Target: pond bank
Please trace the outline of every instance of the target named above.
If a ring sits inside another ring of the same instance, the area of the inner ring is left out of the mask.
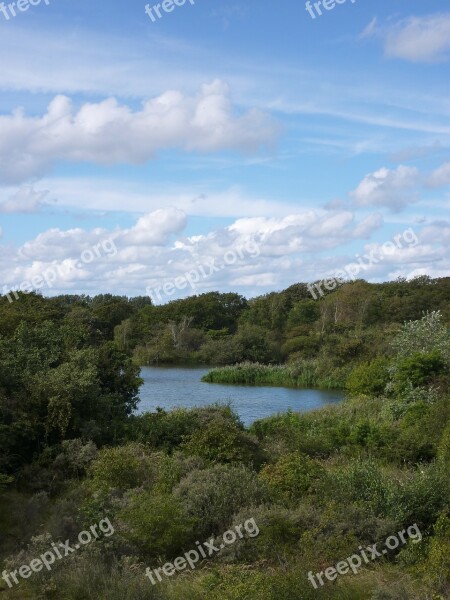
[[[291,365],[266,365],[258,363],[243,363],[235,365],[216,368],[209,371],[201,380],[207,383],[215,383],[237,385],[278,386],[290,388],[312,388],[328,390],[343,389],[343,381],[329,375],[324,376],[319,373],[316,363],[312,362]]]

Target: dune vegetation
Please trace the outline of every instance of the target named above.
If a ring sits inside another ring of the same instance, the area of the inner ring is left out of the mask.
[[[273,600],[332,599],[341,600],[444,600],[450,593],[450,468],[449,382],[450,338],[445,309],[432,311],[383,332],[383,353],[364,354],[339,370],[349,397],[342,403],[304,414],[289,412],[258,421],[247,429],[227,405],[136,414],[140,373],[124,346],[113,340],[115,319],[123,318],[120,301],[105,297],[79,305],[64,298],[48,300],[29,295],[17,303],[1,323],[0,356],[0,542],[0,596],[6,600]],[[25,578],[18,575],[18,585],[8,576],[43,555],[53,543],[76,541],[78,533],[108,518],[115,533],[104,535]],[[387,549],[386,541],[403,532],[403,542],[356,569],[327,580],[323,573],[369,546]],[[145,570],[163,569],[205,541],[217,545],[218,551],[195,562],[195,567],[165,574],[153,585]],[[286,372],[298,380],[296,368],[259,365],[226,369],[224,373],[244,372],[248,383],[262,383],[267,372],[279,384]],[[223,533],[250,521],[258,526],[258,535],[240,537],[220,549]],[[313,586],[308,575],[322,574],[323,585]]]

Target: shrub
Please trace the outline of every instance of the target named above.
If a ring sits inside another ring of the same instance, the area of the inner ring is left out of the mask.
[[[450,468],[450,423],[448,423],[443,433],[440,441],[437,455],[440,462]]]
[[[148,491],[131,491],[126,499],[126,506],[117,514],[122,522],[121,533],[124,537],[134,543],[149,557],[156,558],[162,556],[166,557],[177,556],[188,542],[193,540],[192,532],[194,520],[187,515],[179,498],[168,494],[156,495]]]
[[[434,526],[434,537],[430,540],[428,556],[425,566],[425,577],[429,580],[432,585],[437,587],[438,591],[444,593],[448,591],[450,587],[450,520],[447,515],[441,514],[436,522]]]
[[[318,494],[341,503],[364,503],[374,515],[384,515],[386,511],[386,506],[391,490],[391,482],[382,472],[378,464],[372,459],[365,459],[357,458],[348,460],[344,466],[340,466],[331,471],[327,471],[327,475],[320,484]]]
[[[382,394],[389,379],[389,375],[387,370],[388,362],[385,358],[381,357],[368,362],[362,363],[354,368],[347,379],[346,387],[349,392],[354,395],[361,394],[378,395]]]
[[[415,471],[410,473],[407,479],[399,485],[397,489],[391,488],[386,504],[386,509],[389,515],[396,519],[402,526],[408,526],[416,522],[423,532],[434,523],[442,510],[446,508],[450,494],[450,478],[444,465],[433,463],[429,465],[420,465]]]
[[[427,354],[415,353],[402,359],[397,363],[393,378],[393,388],[400,396],[412,388],[417,388],[427,385],[433,378],[446,373],[448,369],[443,359],[437,351]]]
[[[224,562],[236,561],[250,563],[256,562],[262,559],[267,560],[276,564],[280,562],[285,563],[301,552],[299,545],[302,534],[311,524],[312,515],[306,510],[300,509],[289,509],[275,505],[269,506],[257,506],[243,509],[232,517],[233,526],[243,524],[249,519],[254,519],[259,531],[258,535],[254,537],[249,537],[245,534],[243,539],[238,539],[234,544],[227,547],[221,554],[220,559]]]
[[[216,419],[221,419],[236,425],[241,425],[239,418],[229,406],[215,405],[202,408],[178,409],[168,412],[160,408],[155,412],[132,417],[128,436],[134,440],[152,447],[165,450],[171,454],[188,437],[206,426],[210,422]]]
[[[145,447],[139,444],[132,443],[125,446],[104,449],[99,453],[98,457],[92,464],[89,471],[91,487],[98,490],[107,490],[111,488],[123,491],[141,486],[152,487],[157,486],[170,489],[178,479],[175,463],[171,458],[162,453],[149,453]]]
[[[197,529],[197,536],[219,535],[223,533],[229,524],[232,516],[243,507],[261,504],[267,497],[266,491],[253,472],[243,466],[215,465],[207,469],[193,471],[184,478],[174,490],[174,496],[181,501],[189,516],[195,518],[198,524]]]
[[[318,462],[313,460],[306,456],[297,453],[293,453],[281,457],[276,463],[265,466],[260,473],[260,478],[269,488],[274,499],[290,504],[294,503],[302,497],[308,492],[315,481],[323,475],[324,470]]]
[[[422,319],[405,323],[401,330],[393,340],[392,345],[399,357],[410,356],[414,354],[427,354],[436,352],[440,354],[444,360],[450,361],[450,332],[448,328],[442,321],[442,315],[440,311],[433,311],[425,315]]]
[[[58,471],[62,471],[67,476],[73,476],[80,477],[85,475],[87,469],[92,462],[97,456],[98,453],[96,445],[91,441],[85,443],[80,439],[75,439],[71,440],[64,440],[62,443],[62,451],[55,459],[53,467]]]
[[[258,465],[262,462],[262,452],[258,445],[257,439],[243,431],[241,427],[231,421],[219,417],[206,424],[204,427],[198,429],[188,437],[181,447],[183,451],[190,455],[196,455],[209,461],[227,463],[234,463],[239,462],[249,465],[253,464]]]

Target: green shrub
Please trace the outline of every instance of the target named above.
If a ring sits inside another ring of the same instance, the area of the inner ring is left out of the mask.
[[[327,476],[320,482],[318,495],[343,504],[350,503],[363,503],[375,515],[383,516],[386,512],[386,505],[391,494],[392,484],[388,477],[384,475],[378,464],[372,459],[357,458],[348,460],[345,464],[327,472]]]
[[[446,515],[441,513],[433,528],[434,537],[430,540],[428,555],[424,571],[425,577],[440,593],[446,593],[450,588],[450,518]]]
[[[255,473],[243,466],[215,465],[207,469],[193,471],[184,478],[174,490],[174,494],[184,506],[189,516],[193,517],[198,524],[197,535],[203,537],[213,534],[218,535],[222,534],[227,528],[233,515],[243,507],[261,504],[267,497],[267,492],[258,479]]]
[[[439,443],[438,453],[437,455],[440,462],[449,468],[450,466],[450,424],[449,422],[443,432],[442,437]]]
[[[381,357],[368,362],[362,363],[354,368],[347,379],[346,388],[350,393],[356,395],[361,394],[378,395],[382,394],[389,380],[389,374],[387,368],[389,363],[385,358]]]
[[[391,488],[386,504],[387,513],[405,527],[416,522],[422,532],[431,527],[438,517],[441,511],[448,506],[450,495],[450,478],[444,465],[433,463],[429,465],[421,465],[414,471],[409,473],[407,478],[395,488]]]
[[[90,486],[95,490],[101,490],[116,489],[122,491],[143,486],[150,487],[171,488],[178,480],[176,464],[170,457],[162,453],[150,453],[145,446],[134,443],[114,448],[108,448],[101,450],[97,458],[92,464],[89,470],[90,480]]]
[[[234,544],[227,547],[220,555],[221,562],[237,562],[254,563],[260,560],[266,560],[273,564],[286,563],[298,556],[301,551],[300,542],[303,532],[310,526],[313,518],[312,510],[300,508],[294,509],[289,509],[275,505],[268,506],[255,506],[241,510],[232,518],[233,526],[243,524],[249,519],[253,519],[258,528],[259,532],[255,537],[244,536],[243,540],[238,538]]]
[[[156,558],[163,556],[168,558],[177,556],[189,542],[193,541],[193,533],[194,520],[187,515],[179,498],[169,494],[154,495],[151,491],[133,491],[128,494],[125,507],[119,512],[118,516],[122,522],[121,527],[121,535],[135,544],[148,557]]]
[[[305,495],[311,488],[315,481],[321,477],[324,473],[323,467],[317,462],[304,455],[293,453],[281,457],[276,463],[267,465],[262,469],[259,476],[270,490],[273,498],[280,501],[290,504],[294,503]]]
[[[411,356],[415,354],[423,354],[438,353],[447,363],[450,359],[450,331],[447,325],[443,321],[442,315],[440,311],[433,311],[428,313],[418,320],[406,322],[392,342],[392,346],[396,351],[398,357],[404,357]]]
[[[136,441],[158,449],[171,453],[182,444],[185,439],[205,427],[212,421],[220,419],[242,428],[238,415],[228,406],[220,405],[213,405],[204,408],[182,409],[176,409],[169,412],[159,408],[154,414],[150,412],[137,416],[133,416],[130,420],[129,437]]]
[[[249,465],[259,465],[263,459],[261,450],[256,439],[247,433],[235,423],[229,420],[220,417],[211,421],[187,437],[180,449],[190,455],[196,455],[209,461],[227,463],[235,463],[239,462]]]
[[[398,394],[402,395],[410,389],[425,386],[434,378],[440,375],[447,373],[448,368],[444,360],[437,351],[428,354],[418,353],[402,358],[397,364],[393,379],[393,385],[394,389]]]

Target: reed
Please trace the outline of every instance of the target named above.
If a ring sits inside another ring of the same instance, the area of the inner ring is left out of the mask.
[[[207,373],[201,380],[210,383],[288,387],[297,388],[309,388],[313,387],[325,389],[337,389],[342,387],[342,382],[329,375],[321,374],[317,361],[304,361],[300,363],[281,365],[269,365],[247,362],[234,365],[216,368]]]

